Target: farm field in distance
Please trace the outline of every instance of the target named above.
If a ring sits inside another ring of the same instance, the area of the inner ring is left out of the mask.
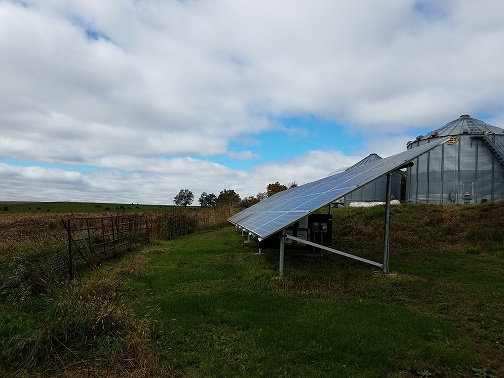
[[[45,213],[49,212],[58,213],[86,213],[126,211],[135,212],[170,210],[182,208],[174,205],[149,205],[132,203],[128,204],[120,203],[102,203],[80,202],[10,202],[0,202],[0,215],[5,214],[32,213]],[[188,206],[188,208],[199,208],[199,206]]]

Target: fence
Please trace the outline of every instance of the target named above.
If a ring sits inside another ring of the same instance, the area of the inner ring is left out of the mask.
[[[106,259],[119,256],[125,251],[146,243],[149,241],[149,229],[147,219],[141,215],[121,215],[123,216],[95,217],[74,217],[62,220],[68,236],[68,270],[69,278],[73,280],[76,270],[83,265],[93,268],[100,262]]]
[[[86,269],[93,268],[105,259],[120,255],[126,251],[151,240],[170,240],[178,236],[221,226],[227,224],[227,218],[234,209],[208,208],[204,209],[169,212],[149,212],[138,214],[89,214],[61,219],[57,214],[27,214],[0,217],[0,246],[4,252],[14,251],[11,257],[0,263],[0,297],[13,301],[21,301],[37,293],[47,291],[54,283],[67,281],[82,273]]]

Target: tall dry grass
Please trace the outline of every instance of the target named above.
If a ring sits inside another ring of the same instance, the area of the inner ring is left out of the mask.
[[[0,219],[0,262],[15,256],[28,256],[37,255],[67,247],[67,233],[61,221],[74,215],[56,214],[49,213],[41,214],[1,214]],[[191,209],[162,212],[158,211],[154,212],[136,213],[146,217],[149,225],[151,239],[158,240],[165,240],[170,238],[169,225],[170,219],[174,216],[183,216],[187,233],[195,232],[225,225],[228,217],[233,214],[236,210],[225,208],[210,208],[196,210]],[[79,217],[109,217],[114,215],[109,213],[80,213],[75,215]]]
[[[62,217],[61,214],[4,214],[0,216],[0,262],[15,256],[23,256],[34,255],[57,249],[65,246],[67,241],[67,236],[61,221]]]
[[[139,318],[125,302],[128,292],[125,284],[127,277],[141,271],[153,250],[148,248],[136,254],[132,254],[118,263],[105,266],[95,274],[89,275],[62,287],[57,288],[43,301],[26,305],[22,311],[0,313],[0,370],[5,376],[58,377],[148,377],[152,375],[155,364],[149,315]]]
[[[432,251],[434,249],[450,250],[470,248],[477,250],[496,250],[504,240],[504,200],[481,204],[459,205],[407,204],[392,207],[390,219],[390,242],[394,249],[401,250]],[[336,246],[344,250],[366,250],[383,248],[385,210],[382,205],[370,208],[345,208],[335,209],[333,213],[333,239]]]

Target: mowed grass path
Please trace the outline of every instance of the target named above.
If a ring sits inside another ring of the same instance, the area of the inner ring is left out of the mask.
[[[157,372],[160,376],[201,377],[382,377],[465,376],[484,369],[484,364],[471,347],[471,340],[465,341],[453,320],[422,310],[422,306],[409,305],[409,297],[400,301],[386,300],[385,295],[395,296],[390,278],[373,276],[369,267],[340,260],[309,259],[302,261],[292,258],[287,261],[286,277],[278,280],[274,261],[277,251],[270,252],[271,256],[254,254],[256,246],[243,243],[242,237],[230,226],[221,230],[197,234],[158,244],[147,268],[129,280],[130,301],[140,316],[148,313],[152,317],[157,358]],[[417,280],[398,278],[398,285],[405,288],[410,281],[417,288]],[[339,295],[338,289],[347,293]],[[355,288],[355,294],[348,295]]]

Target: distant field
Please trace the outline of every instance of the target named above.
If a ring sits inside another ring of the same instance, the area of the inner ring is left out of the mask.
[[[181,207],[170,205],[154,205],[136,204],[132,203],[128,204],[116,203],[101,203],[79,202],[0,202],[0,214],[27,213],[42,213],[46,212],[61,213],[68,213],[72,212],[77,213],[83,213],[104,212],[108,211],[112,212],[121,211],[139,212],[165,210],[173,210]],[[193,206],[189,208],[199,208],[199,206]]]

